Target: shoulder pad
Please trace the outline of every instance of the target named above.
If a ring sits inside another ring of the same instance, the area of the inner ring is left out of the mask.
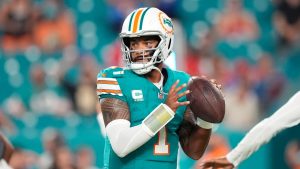
[[[105,69],[100,72],[97,77],[97,95],[103,97],[105,97],[102,95],[124,96],[123,95],[123,94],[118,81],[118,77],[122,77],[124,75],[124,71],[123,68],[117,67],[111,67],[106,69]]]
[[[124,68],[120,67],[113,66],[111,67],[110,67],[101,71],[100,73],[102,77],[115,78],[119,78],[124,76],[125,72]]]

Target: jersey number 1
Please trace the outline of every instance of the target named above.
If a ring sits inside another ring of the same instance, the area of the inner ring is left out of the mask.
[[[167,131],[165,127],[163,127],[158,133],[158,141],[155,145],[154,143],[154,155],[169,155],[170,153],[170,146],[167,142]]]

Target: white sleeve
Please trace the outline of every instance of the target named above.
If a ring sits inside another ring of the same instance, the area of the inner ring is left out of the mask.
[[[152,135],[144,129],[143,124],[138,125],[133,127],[130,127],[130,123],[128,120],[122,119],[116,119],[118,120],[114,120],[107,125],[106,128],[106,133],[110,141],[111,146],[114,151],[119,157],[123,157],[125,156],[139,147],[145,143],[152,138]]]
[[[98,113],[97,117],[98,125],[99,123],[100,131],[101,135],[105,137],[106,136],[105,125],[103,117],[103,114],[102,113]]]
[[[12,169],[6,162],[4,159],[1,159],[0,162],[0,169]]]
[[[262,121],[252,128],[241,141],[236,148],[229,152],[226,157],[228,161],[237,166],[244,160],[250,156],[254,152],[262,145],[267,142],[278,133],[283,130],[294,126],[300,123],[300,106],[299,102],[300,98],[300,92],[297,92],[291,99],[271,116]]]
[[[132,127],[129,121],[124,119],[117,119],[110,122],[106,127],[106,134],[110,141],[113,150],[119,157],[123,157],[135,150],[148,141],[159,131],[171,120],[174,118],[174,113],[168,106],[164,104],[160,104],[143,120],[141,124],[136,126]]]

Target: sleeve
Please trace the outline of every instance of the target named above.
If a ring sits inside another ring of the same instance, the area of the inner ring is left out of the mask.
[[[144,144],[148,141],[159,131],[166,125],[167,125],[169,121],[173,119],[175,114],[169,107],[163,104],[160,104],[145,118],[141,124],[136,126],[130,127],[131,125],[130,121],[123,119],[116,119],[110,122],[106,127],[106,132],[109,139],[112,147],[114,151],[119,157],[123,157],[135,150]]]
[[[6,162],[4,159],[1,159],[0,162],[0,168],[3,169],[12,169]]]
[[[120,85],[117,79],[111,76],[109,76],[109,72],[107,72],[104,70],[99,73],[97,77],[97,94],[99,99],[104,98],[114,98],[119,99],[125,102],[126,102],[126,100],[122,90],[121,89]]]
[[[261,146],[266,143],[279,132],[287,128],[295,126],[300,123],[300,104],[296,102],[300,100],[300,92],[298,92],[284,105],[271,116],[259,123],[246,134],[246,135],[241,141],[236,148],[235,148],[226,156],[229,161],[237,167],[241,162],[247,158]]]

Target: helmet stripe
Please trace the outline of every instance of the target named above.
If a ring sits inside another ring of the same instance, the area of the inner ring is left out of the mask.
[[[128,31],[131,31],[132,21],[134,14],[135,16],[136,11],[134,11],[131,15],[129,24]]]
[[[141,19],[139,26],[139,30],[143,29],[142,28],[144,17],[146,13],[150,8],[148,8],[150,7],[146,8],[146,10],[144,10],[142,14]]]
[[[135,33],[136,32],[138,27],[138,23],[140,19],[141,14],[143,10],[143,8],[141,9],[139,9],[136,14],[134,21],[133,29],[133,33]]]

